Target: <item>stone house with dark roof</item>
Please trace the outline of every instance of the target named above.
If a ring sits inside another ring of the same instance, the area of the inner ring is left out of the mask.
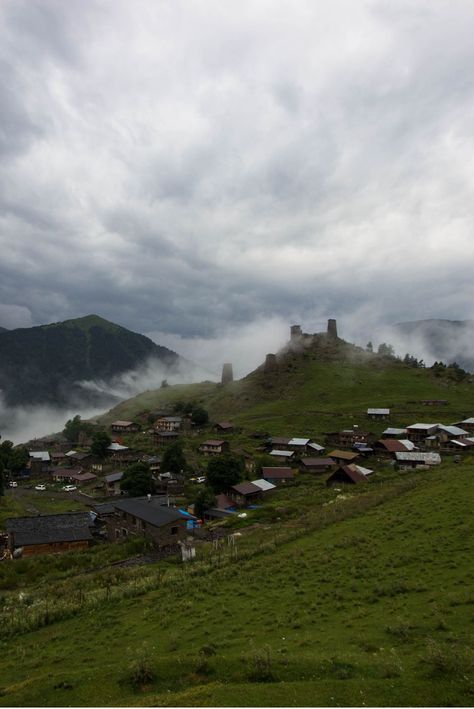
[[[90,512],[79,512],[53,515],[41,515],[29,517],[19,517],[7,519],[5,525],[8,536],[8,546],[12,553],[17,549],[22,548],[22,556],[31,556],[39,554],[48,554],[87,549],[93,541],[94,520]]]
[[[149,540],[157,547],[178,548],[178,541],[186,538],[186,519],[179,510],[162,504],[164,498],[153,496],[120,499],[111,503],[114,507],[114,514],[107,516],[106,520],[108,539],[112,541],[134,535],[142,536]]]

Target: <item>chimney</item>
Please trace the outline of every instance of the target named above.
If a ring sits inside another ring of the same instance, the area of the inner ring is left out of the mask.
[[[338,337],[337,330],[337,323],[335,319],[330,319],[328,320],[327,331],[327,335],[331,337],[336,338]]]
[[[222,384],[225,384],[233,382],[233,371],[232,364],[230,363],[224,363],[223,365],[221,381]]]

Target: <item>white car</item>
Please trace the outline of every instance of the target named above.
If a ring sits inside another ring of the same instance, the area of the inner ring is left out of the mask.
[[[206,478],[205,476],[201,476],[196,478],[196,482],[199,484],[206,482]]]
[[[10,480],[9,485],[11,488],[15,488],[18,487],[18,483],[15,481],[11,481]]]
[[[62,488],[63,491],[68,491],[68,492],[76,490],[78,488],[74,485],[67,485]]]
[[[39,484],[35,486],[35,490],[41,491],[45,491],[47,489],[45,484]]]

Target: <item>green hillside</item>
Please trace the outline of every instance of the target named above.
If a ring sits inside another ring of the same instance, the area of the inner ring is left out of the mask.
[[[57,406],[83,401],[94,396],[87,393],[76,384],[83,380],[108,380],[117,375],[135,368],[153,356],[166,367],[174,368],[179,363],[179,356],[166,348],[158,346],[145,336],[135,333],[95,315],[38,327],[18,329],[2,333],[0,340],[0,386],[7,406],[38,404],[53,404]]]
[[[0,627],[2,662],[0,672],[1,704],[7,706],[105,705],[182,706],[364,706],[471,706],[474,699],[473,595],[474,553],[472,518],[474,465],[468,464],[402,475],[345,495],[317,484],[307,488],[304,496],[294,489],[301,503],[298,517],[258,526],[238,539],[235,547],[200,549],[198,562],[187,568],[168,561],[135,569],[109,569],[57,581],[45,567],[44,583],[24,584],[23,593],[4,594]]]
[[[320,435],[329,430],[360,422],[354,419],[364,419],[367,407],[389,407],[393,411],[388,425],[408,425],[412,419],[449,422],[461,419],[472,414],[474,399],[473,376],[457,382],[449,371],[439,376],[432,370],[407,366],[398,360],[368,353],[342,340],[332,340],[322,335],[315,337],[310,347],[300,351],[283,350],[279,355],[276,371],[266,372],[263,365],[243,379],[224,386],[207,382],[187,386],[181,385],[144,393],[115,407],[101,419],[105,424],[117,419],[131,419],[143,411],[172,407],[178,402],[196,401],[208,409],[212,420],[229,419],[247,429],[263,428],[273,435],[304,433],[314,436]],[[434,406],[423,406],[422,400],[440,400],[448,403]],[[371,423],[371,428],[376,432],[380,425]]]

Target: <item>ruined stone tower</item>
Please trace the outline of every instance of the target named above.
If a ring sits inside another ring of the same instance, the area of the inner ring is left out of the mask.
[[[233,370],[232,363],[224,363],[223,366],[222,371],[221,384],[225,384],[233,382]]]
[[[328,320],[327,331],[327,335],[330,337],[336,338],[338,337],[337,332],[337,323],[335,319],[330,319]]]
[[[290,328],[290,340],[293,341],[297,341],[301,338],[302,334],[302,330],[300,325],[292,325]]]
[[[267,354],[266,357],[264,368],[264,372],[267,373],[273,371],[277,368],[277,362],[276,355],[274,354]]]

